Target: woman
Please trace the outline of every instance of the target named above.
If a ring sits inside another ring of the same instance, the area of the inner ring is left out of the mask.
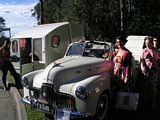
[[[154,37],[153,40],[153,44],[154,52],[156,63],[159,69],[160,69],[160,45],[159,47],[160,43],[160,42],[158,38],[156,37]]]
[[[18,87],[21,87],[20,81],[20,77],[19,76],[15,70],[10,60],[10,48],[11,42],[8,40],[6,40],[3,45],[0,49],[0,52],[1,58],[3,62],[2,70],[3,76],[2,74],[2,79],[4,86],[4,90],[8,90],[7,84],[6,83],[6,79],[8,71],[8,69],[13,76],[15,80],[16,86],[16,87],[20,88]]]
[[[118,50],[114,58],[113,57],[114,64],[115,62],[114,70],[114,74],[116,78],[116,79],[121,80],[125,83],[128,83],[128,81],[130,77],[131,73],[132,59],[132,54],[129,50],[124,47],[125,43],[126,45],[127,40],[124,38],[120,36],[119,35],[116,39],[116,45],[118,49]]]
[[[141,57],[141,70],[145,78],[143,79],[145,79],[144,86],[144,99],[146,103],[147,101],[146,105],[150,105],[151,102],[153,109],[155,106],[156,96],[157,92],[155,83],[157,80],[159,68],[158,68],[155,55],[156,48],[154,48],[153,42],[153,38],[151,37],[146,37],[144,40],[144,45]]]
[[[153,46],[153,41],[152,43],[153,39],[152,37],[146,37],[144,40],[143,51],[142,49],[141,61],[140,59],[141,63],[141,70],[144,75],[148,77],[152,77],[153,70],[154,66],[153,66],[155,62],[155,56]]]

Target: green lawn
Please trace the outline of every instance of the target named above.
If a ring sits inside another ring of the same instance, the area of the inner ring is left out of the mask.
[[[26,107],[26,109],[28,120],[51,120],[45,116],[46,115],[32,108],[28,107]]]

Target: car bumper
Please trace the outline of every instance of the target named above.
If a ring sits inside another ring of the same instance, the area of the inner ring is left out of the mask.
[[[91,114],[90,113],[80,112],[74,111],[70,111],[70,115],[73,119],[73,117],[80,118],[87,118],[91,116]],[[36,99],[32,99],[24,97],[22,98],[21,99],[22,103],[26,105],[33,106],[34,108],[34,105],[33,105],[37,100]],[[54,114],[55,113],[55,109],[54,112],[50,113],[52,112],[48,112],[41,110],[39,111],[49,114]]]

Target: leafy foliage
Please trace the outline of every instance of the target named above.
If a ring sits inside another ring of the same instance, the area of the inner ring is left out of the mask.
[[[4,28],[5,26],[5,19],[1,17],[0,18],[0,28]]]
[[[114,39],[120,32],[121,34],[122,29],[121,27],[123,22],[123,30],[126,34],[147,35],[157,35],[159,34],[160,24],[160,12],[159,14],[160,6],[160,2],[156,0],[43,0],[44,5],[43,6],[44,10],[44,14],[43,19],[44,19],[44,23],[50,23],[67,21],[74,22],[80,24],[84,27],[86,38],[91,39],[102,38],[106,37],[110,38],[110,40]],[[40,3],[39,3],[35,6],[34,10],[34,14],[33,15],[37,16],[37,19],[40,20]],[[122,1],[122,4],[120,4],[120,1]],[[122,5],[122,10],[120,9],[121,7]]]
[[[5,37],[3,30],[3,28],[6,28],[5,23],[5,19],[2,17],[0,17],[0,35],[3,35],[1,36],[0,37],[0,46],[2,46],[5,40],[9,38]]]

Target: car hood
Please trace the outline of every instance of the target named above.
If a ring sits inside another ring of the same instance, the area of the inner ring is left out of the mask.
[[[44,71],[36,75],[35,76],[33,82],[33,86],[37,87],[41,87],[42,83],[46,82],[54,84],[57,88],[58,90],[60,87],[68,84],[73,85],[78,82],[90,76],[113,70],[113,62],[111,61],[107,61],[101,58],[85,57],[76,57],[68,56],[70,57],[65,57],[58,60],[49,65]]]

